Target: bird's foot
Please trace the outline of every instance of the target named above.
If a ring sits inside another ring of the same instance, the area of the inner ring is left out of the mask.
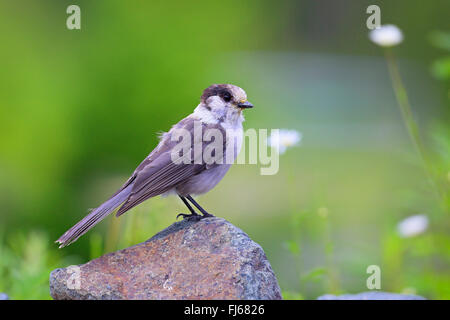
[[[200,220],[203,216],[200,215],[196,213],[194,214],[195,213],[187,214],[181,213],[177,215],[176,219],[177,219],[181,216],[183,219],[184,220],[196,221]]]
[[[181,213],[177,215],[176,219],[178,219],[180,216],[183,217],[183,220],[188,219],[186,220],[194,221],[198,221],[202,219],[210,217],[214,217],[214,215],[207,213],[202,213],[202,215],[195,213],[187,214]]]

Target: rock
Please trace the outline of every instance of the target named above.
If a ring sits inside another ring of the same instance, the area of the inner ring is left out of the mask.
[[[68,299],[281,299],[281,292],[275,276],[262,248],[238,228],[220,217],[204,218],[198,222],[186,220],[174,223],[145,242],[98,258],[81,265],[52,271],[50,275],[50,295],[57,300]]]
[[[337,296],[330,294],[324,295],[317,298],[319,300],[426,300],[425,298],[420,296],[414,295],[401,294],[391,293],[380,291],[367,291],[369,292],[364,292],[356,294],[346,294]]]

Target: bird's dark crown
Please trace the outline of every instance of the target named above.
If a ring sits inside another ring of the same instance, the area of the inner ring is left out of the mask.
[[[201,102],[206,103],[206,101],[209,97],[214,96],[219,96],[222,98],[227,95],[229,95],[233,97],[232,93],[228,84],[213,84],[204,90],[202,95],[201,98]]]

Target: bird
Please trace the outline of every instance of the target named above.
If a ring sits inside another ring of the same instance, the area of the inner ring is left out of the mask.
[[[158,145],[137,167],[129,178],[109,199],[93,210],[55,241],[62,248],[70,245],[118,208],[116,216],[120,216],[132,208],[149,199],[159,195],[164,196],[174,194],[178,196],[186,206],[191,214],[181,213],[177,215],[177,220],[180,216],[184,219],[198,220],[213,216],[202,207],[193,197],[208,192],[216,186],[226,174],[241,148],[243,136],[244,109],[254,108],[252,104],[248,101],[246,92],[240,87],[230,84],[213,84],[205,89],[200,98],[200,102],[193,112],[171,127],[170,131],[160,134]],[[222,151],[214,149],[211,154],[216,161],[205,161],[205,157],[195,156],[196,142],[201,151],[206,151],[213,142],[221,143]],[[204,131],[219,132],[223,137],[222,143],[216,136],[208,142],[202,136],[200,140],[194,136],[197,126]],[[185,152],[176,151],[180,144],[176,137],[180,131],[187,132],[192,139],[187,139],[190,148]],[[182,162],[173,160],[176,153],[183,158]],[[225,158],[230,153],[231,161]],[[193,206],[201,213],[197,213]]]

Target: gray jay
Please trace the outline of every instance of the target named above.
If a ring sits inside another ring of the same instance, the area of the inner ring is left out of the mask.
[[[199,219],[212,216],[193,199],[192,195],[204,194],[216,186],[226,173],[235,159],[241,147],[243,136],[242,123],[244,119],[241,110],[254,107],[247,99],[245,91],[239,87],[229,84],[214,84],[204,90],[200,103],[191,114],[173,126],[168,132],[161,135],[159,144],[140,164],[123,186],[105,202],[95,209],[61,236],[56,242],[62,248],[72,243],[119,207],[115,216],[119,216],[144,201],[158,195],[177,194],[189,210],[190,214],[182,213],[178,215],[186,219]],[[205,161],[204,153],[200,156],[196,154],[196,149],[205,152],[213,142],[220,143],[222,150],[214,148],[208,152],[216,161]],[[180,141],[176,139],[179,135],[177,131],[182,131],[188,134],[188,149],[184,148],[179,152]],[[200,138],[195,136],[196,127],[200,127],[204,131],[209,131],[221,134],[207,140],[202,134]],[[182,157],[183,161],[174,161],[174,155]],[[231,162],[225,159],[231,150]],[[200,211],[201,215],[197,213],[191,204]]]

